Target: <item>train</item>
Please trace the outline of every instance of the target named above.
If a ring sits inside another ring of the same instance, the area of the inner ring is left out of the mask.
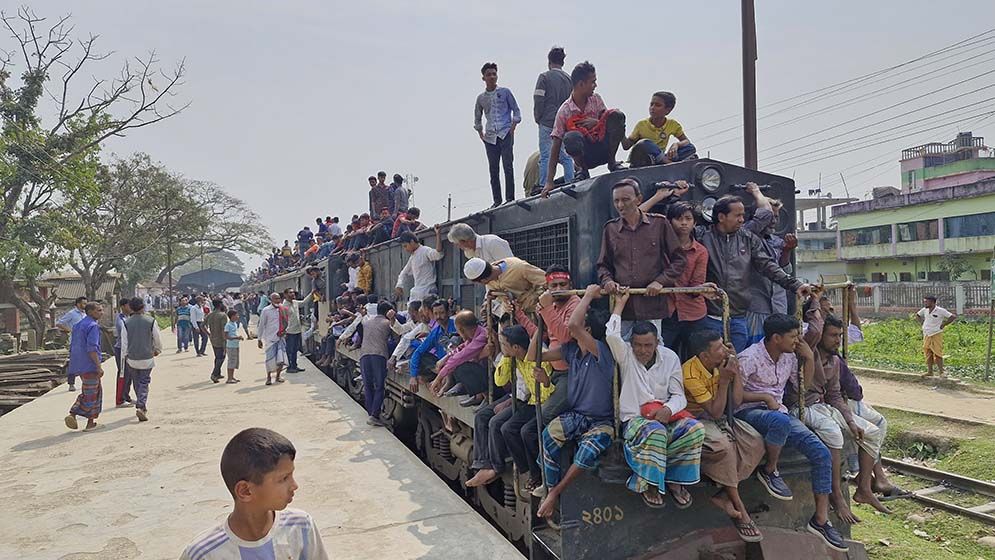
[[[406,372],[389,373],[381,419],[437,473],[468,500],[531,559],[636,559],[679,560],[702,559],[761,559],[774,560],[868,558],[863,544],[850,540],[850,528],[833,515],[831,519],[848,541],[849,552],[834,551],[803,530],[814,507],[806,458],[787,449],[780,459],[780,473],[796,493],[793,501],[774,500],[754,477],[740,483],[742,499],[765,536],[761,543],[743,543],[723,512],[713,507],[708,497],[716,491],[706,480],[692,488],[693,504],[688,510],[650,508],[624,486],[629,472],[617,438],[595,472],[582,476],[561,495],[559,523],[548,524],[535,515],[539,499],[519,496],[513,468],[485,487],[466,489],[473,452],[473,410],[459,407],[455,398],[437,397],[425,388],[411,394]],[[685,180],[692,186],[683,198],[699,205],[706,221],[716,200],[725,194],[739,194],[747,181],[763,185],[766,196],[779,198],[783,204],[775,230],[782,234],[795,230],[795,185],[792,179],[708,158],[662,165],[621,170],[567,184],[554,190],[547,199],[531,196],[441,224],[442,236],[454,223],[469,223],[478,234],[495,233],[508,241],[515,255],[543,269],[555,263],[569,267],[576,288],[595,282],[603,224],[616,216],[611,199],[611,187],[622,177],[636,178],[645,198],[650,197],[660,183]],[[485,299],[484,288],[463,278],[464,254],[451,243],[444,243],[444,258],[437,263],[438,294],[464,308],[478,309]],[[369,248],[366,255],[374,271],[374,294],[392,295],[397,278],[408,257],[395,239]],[[338,350],[334,361],[324,372],[360,403],[363,397],[357,351]],[[329,301],[319,303],[318,316],[323,318],[349,276],[342,256],[333,255],[313,265],[322,269]],[[270,292],[293,288],[302,294],[310,292],[310,278],[300,270],[243,286],[243,292]],[[434,230],[415,232],[421,241],[434,244]],[[747,214],[755,211],[754,202],[746,195]],[[312,315],[311,302],[306,304],[301,314]],[[318,329],[328,329],[321,320]]]

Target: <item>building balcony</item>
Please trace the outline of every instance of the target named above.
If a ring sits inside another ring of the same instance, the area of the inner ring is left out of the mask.
[[[796,249],[796,260],[800,263],[816,263],[835,262],[838,260],[836,248],[833,249],[809,250]]]

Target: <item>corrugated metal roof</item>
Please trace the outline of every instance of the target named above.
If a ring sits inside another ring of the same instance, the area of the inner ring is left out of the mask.
[[[80,278],[53,277],[45,280],[52,284],[57,297],[56,304],[65,301],[73,301],[77,298],[86,296],[85,286]],[[108,293],[113,294],[116,288],[117,278],[111,278],[102,283],[96,293],[97,298],[102,300],[106,298]]]

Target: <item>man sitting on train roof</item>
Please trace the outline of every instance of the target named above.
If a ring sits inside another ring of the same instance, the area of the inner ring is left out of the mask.
[[[892,513],[874,495],[871,484],[874,465],[881,449],[885,434],[875,425],[861,417],[853,414],[840,390],[840,367],[839,358],[836,354],[841,342],[843,322],[831,314],[823,318],[814,298],[805,303],[808,327],[803,338],[814,354],[814,370],[811,377],[806,378],[805,403],[802,420],[828,447],[832,456],[833,482],[831,501],[840,518],[849,523],[860,522],[852,512],[840,489],[842,454],[845,437],[853,440],[858,446],[859,472],[857,479],[857,489],[852,496],[855,502],[868,504],[883,513]],[[785,406],[796,407],[800,397],[797,382],[793,378],[788,380],[784,396]]]
[[[566,343],[558,349],[543,353],[543,361],[563,360],[568,364],[567,387],[567,410],[551,422],[542,433],[542,464],[549,491],[539,506],[537,514],[541,517],[552,517],[560,494],[585,470],[592,470],[597,467],[600,455],[611,445],[614,432],[614,386],[615,360],[605,338],[608,316],[604,310],[590,307],[591,302],[600,295],[601,286],[591,285],[570,317],[569,328],[574,340]],[[563,448],[569,440],[577,443],[572,463],[564,476],[561,472],[560,457]],[[530,347],[529,355],[535,355],[536,348]],[[534,337],[532,346],[538,345]]]
[[[475,257],[468,260],[464,266],[464,274],[467,279],[485,286],[488,291],[494,291],[510,293],[514,297],[516,305],[526,312],[533,312],[540,294],[544,292],[546,287],[546,280],[545,273],[540,269],[521,259],[511,257],[492,262],[488,262],[480,258]],[[495,313],[500,316],[504,313]]]
[[[429,325],[430,329],[428,336],[422,341],[414,351],[408,365],[409,379],[409,391],[418,392],[419,376],[433,377],[437,371],[437,362],[447,355],[447,347],[451,338],[457,335],[455,323],[451,315],[450,301],[446,299],[438,299],[431,306],[432,321]]]
[[[620,217],[608,221],[603,228],[601,250],[597,263],[598,281],[607,292],[616,294],[621,286],[647,288],[646,296],[633,296],[622,315],[622,336],[628,340],[634,321],[651,321],[660,333],[662,318],[671,316],[672,312],[667,298],[659,294],[662,288],[676,285],[687,264],[686,256],[678,238],[670,223],[664,216],[644,212],[639,208],[642,198],[639,182],[632,178],[623,178],[612,187],[612,202]]]
[[[557,112],[551,134],[552,142],[547,170],[547,178],[541,195],[546,198],[554,187],[554,182],[561,145],[573,159],[577,168],[574,179],[584,179],[590,176],[590,170],[606,163],[612,172],[620,165],[615,159],[617,150],[625,135],[625,115],[617,109],[608,109],[600,96],[595,91],[597,84],[596,68],[589,62],[585,61],[576,65],[571,74],[573,89],[569,98],[562,104]]]
[[[622,140],[621,145],[624,150],[632,149],[629,160],[631,168],[677,162],[689,159],[697,159],[696,149],[685,134],[681,125],[675,120],[668,117],[676,104],[676,95],[667,91],[659,91],[652,94],[649,109],[649,117],[638,122],[630,135]],[[667,149],[671,137],[677,138],[676,142]]]
[[[454,321],[458,333],[463,342],[436,363],[437,376],[429,388],[439,396],[464,396],[458,403],[463,407],[470,407],[478,405],[484,401],[488,387],[486,360],[490,355],[487,329],[482,325],[471,310],[462,310],[456,314]]]
[[[420,300],[436,291],[436,268],[434,263],[442,259],[444,255],[441,251],[441,239],[437,231],[436,240],[436,245],[434,249],[421,244],[416,236],[412,233],[406,232],[399,237],[402,248],[411,255],[399,274],[394,292],[399,300],[403,295],[403,287],[406,278],[410,277],[414,283],[409,294],[409,300]]]
[[[685,487],[699,482],[700,474],[699,468],[705,429],[685,408],[687,404],[683,383],[681,364],[677,355],[662,345],[656,327],[648,321],[637,321],[632,328],[630,343],[622,339],[621,314],[629,298],[628,288],[621,287],[615,300],[613,313],[607,324],[606,341],[619,367],[622,384],[619,401],[625,459],[633,472],[627,482],[627,489],[642,495],[644,503],[651,508],[664,507],[663,493],[668,489],[677,507],[682,510],[691,506],[692,497]]]
[[[799,322],[793,317],[781,314],[772,314],[764,323],[765,338],[738,354],[743,382],[743,402],[735,413],[736,418],[745,421],[765,437],[766,464],[756,472],[758,479],[774,498],[787,501],[793,498],[791,490],[779,474],[778,465],[781,451],[785,445],[795,448],[807,458],[810,468],[810,477],[816,510],[806,526],[808,531],[820,537],[826,545],[840,551],[847,551],[847,545],[840,534],[829,521],[829,505],[832,488],[833,469],[829,449],[801,420],[789,414],[786,407],[781,403],[787,381],[799,373],[799,360],[803,365],[803,374],[806,379],[812,379],[814,368],[814,357],[811,349],[801,338]]]
[[[467,259],[480,258],[487,262],[493,262],[514,256],[508,242],[497,235],[491,234],[478,235],[470,225],[463,223],[456,223],[450,229],[447,236],[450,242],[458,246],[463,252]],[[440,226],[436,224],[435,229],[439,232]]]
[[[738,360],[731,346],[724,344],[720,332],[701,328],[691,334],[688,346],[693,357],[683,364],[683,382],[689,410],[704,427],[704,439],[701,457],[701,472],[721,488],[710,500],[729,516],[740,536],[745,542],[759,542],[763,536],[750,517],[738,491],[739,482],[750,477],[764,456],[764,440],[753,427],[740,419],[725,417],[727,407],[734,409],[742,404],[743,386]]]
[[[751,270],[755,270],[790,293],[797,293],[804,296],[810,293],[810,286],[787,274],[767,253],[756,233],[763,230],[773,218],[769,202],[755,183],[748,183],[746,190],[755,198],[757,209],[755,215],[749,222],[745,222],[746,212],[743,199],[733,195],[722,196],[712,208],[713,224],[698,226],[695,230],[695,237],[708,250],[709,258],[705,279],[728,293],[730,310],[730,335],[736,352],[742,352],[749,344],[746,313],[749,308]],[[710,300],[706,302],[708,312],[703,326],[721,332],[723,311],[721,302]]]
[[[558,264],[552,264],[546,271],[546,290],[539,298],[536,309],[544,322],[544,331],[551,350],[557,350],[564,344],[573,340],[568,324],[569,319],[581,299],[574,294],[554,296],[552,292],[572,290],[570,271],[565,266]],[[565,410],[567,399],[567,385],[563,380],[567,374],[568,366],[563,360],[552,361],[552,372],[549,378],[544,378],[542,373],[535,372],[544,384],[552,383],[554,389],[551,395],[542,405],[542,418],[544,426]],[[512,312],[516,322],[524,327],[532,338],[536,334],[537,328],[528,315],[518,306],[511,304]],[[541,426],[532,426],[531,429],[539,430]],[[537,430],[533,435],[533,441],[538,434]]]
[[[495,480],[504,470],[507,459],[511,456],[520,474],[530,473],[529,482],[533,489],[541,484],[541,474],[538,468],[538,442],[534,431],[524,429],[527,424],[535,424],[536,383],[533,371],[538,365],[526,358],[530,340],[528,333],[522,326],[516,325],[505,328],[498,336],[502,358],[494,373],[495,387],[505,387],[511,384],[514,370],[515,385],[512,392],[479,409],[475,415],[474,444],[474,460],[470,467],[478,472],[466,483],[467,487],[483,486]],[[540,403],[548,396],[553,388],[540,386]],[[551,369],[549,363],[545,362],[542,367],[547,374]],[[531,439],[525,439],[528,433],[532,434]]]

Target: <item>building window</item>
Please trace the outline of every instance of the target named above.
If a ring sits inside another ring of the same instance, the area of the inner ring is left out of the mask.
[[[900,242],[914,241],[933,240],[938,239],[938,224],[937,220],[922,221],[897,224],[898,238]]]
[[[991,280],[991,270],[989,269],[984,269],[980,270],[980,279],[984,281],[988,281]]]
[[[911,272],[900,272],[900,278],[899,278],[901,282],[909,282],[913,281],[913,276]]]
[[[879,226],[849,230],[845,230],[841,232],[843,244],[845,247],[891,243],[892,239],[891,225]]]
[[[930,271],[932,272],[928,272],[927,280],[932,281],[950,281],[950,276],[949,272],[939,272],[941,271],[934,272]]]
[[[798,249],[803,250],[818,251],[836,249],[836,239],[834,238],[816,239],[802,238],[798,240]]]
[[[887,277],[886,273],[871,273],[871,281],[873,282],[880,283],[887,282]]]
[[[988,236],[995,235],[995,212],[946,218],[944,221],[944,234],[946,238],[953,238],[983,236]]]

